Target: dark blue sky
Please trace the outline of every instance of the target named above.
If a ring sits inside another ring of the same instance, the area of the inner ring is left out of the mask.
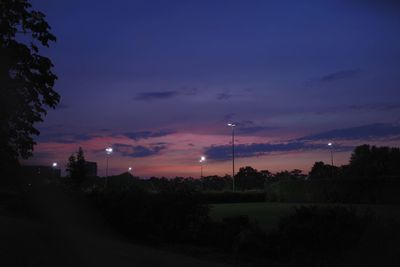
[[[393,1],[112,1],[66,1],[34,0],[34,8],[44,12],[58,40],[46,53],[52,58],[59,79],[56,88],[63,98],[58,110],[50,112],[45,122],[41,126],[42,132],[34,161],[47,162],[55,158],[61,162],[80,144],[94,160],[102,161],[102,147],[113,145],[122,149],[116,155],[115,172],[122,171],[128,165],[136,165],[139,174],[150,175],[194,174],[198,157],[220,147],[222,152],[229,139],[228,121],[239,122],[237,143],[250,150],[253,144],[262,156],[254,157],[253,153],[243,155],[243,163],[273,169],[297,167],[306,169],[324,153],[320,145],[312,144],[305,150],[300,145],[273,155],[273,148],[304,137],[332,131],[363,126],[373,132],[373,127],[394,129],[367,142],[396,145],[400,115],[400,5]],[[228,162],[218,161],[226,157],[210,153],[210,171],[225,174]],[[344,148],[366,142],[365,138],[354,139],[341,136]],[[349,151],[341,153],[342,162],[347,161]],[[306,153],[296,162],[302,152]]]

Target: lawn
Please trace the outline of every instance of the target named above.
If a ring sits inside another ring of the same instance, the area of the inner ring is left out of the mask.
[[[225,217],[231,216],[246,215],[251,219],[249,220],[258,222],[259,226],[267,232],[273,230],[278,224],[280,217],[284,216],[293,212],[296,206],[305,205],[321,205],[326,206],[334,204],[318,204],[286,203],[281,203],[259,202],[257,203],[239,203],[217,204],[211,205],[211,210],[210,214],[212,219],[219,220]],[[400,209],[398,206],[384,205],[351,205],[361,212],[371,209],[379,218],[387,220],[394,220],[400,222]]]

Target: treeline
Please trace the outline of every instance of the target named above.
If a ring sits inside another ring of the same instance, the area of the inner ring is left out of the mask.
[[[165,192],[196,192],[200,194],[203,202],[210,203],[277,201],[288,202],[332,202],[355,203],[400,203],[400,197],[397,193],[400,189],[400,148],[379,147],[364,145],[354,148],[349,164],[337,167],[319,161],[314,164],[310,172],[306,174],[297,169],[273,173],[267,170],[259,171],[249,166],[240,168],[235,177],[235,192],[232,192],[233,182],[232,177],[228,175],[222,176],[207,176],[200,179],[188,177],[176,177],[172,179],[153,177],[146,179],[141,179],[133,176],[129,173],[109,177],[107,186],[116,189],[135,187],[152,193]],[[73,185],[83,187],[88,191],[105,187],[104,178],[80,178],[85,176],[81,174],[83,168],[78,168],[84,163],[78,164],[84,158],[80,148],[75,161],[70,159],[69,170],[69,177],[65,181]]]

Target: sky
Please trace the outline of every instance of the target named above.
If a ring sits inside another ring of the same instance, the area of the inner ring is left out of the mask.
[[[105,175],[106,155],[104,149],[110,146],[115,150],[109,159],[109,174],[120,174],[132,166],[134,174],[142,177],[159,176],[187,176],[198,177],[200,173],[199,159],[204,154],[207,158],[204,167],[204,175],[231,174],[231,130],[226,123],[235,122],[236,168],[250,165],[260,170],[267,169],[273,172],[297,168],[308,172],[316,160],[330,163],[330,150],[326,143],[333,142],[335,165],[346,164],[353,148],[361,144],[399,146],[400,139],[400,4],[396,1],[351,0],[323,1],[124,1],[32,0],[33,8],[44,13],[58,41],[41,52],[51,58],[58,78],[55,89],[61,96],[61,102],[56,110],[49,110],[44,122],[37,125],[41,132],[33,156],[25,163],[48,165],[55,161],[65,170],[67,158],[81,146],[84,150],[87,160],[97,162],[99,175]]]

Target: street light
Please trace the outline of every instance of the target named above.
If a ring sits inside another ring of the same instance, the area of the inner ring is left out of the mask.
[[[131,175],[132,173],[132,167],[128,167],[128,171]]]
[[[331,142],[329,142],[328,145],[330,147],[331,159],[331,174],[333,180],[334,177],[334,169],[333,154],[333,143]]]
[[[206,160],[206,157],[205,156],[201,156],[200,161],[199,159],[201,170],[201,178],[203,178],[203,165]]]
[[[236,127],[236,124],[232,123],[228,123],[227,125],[232,128],[232,185],[233,193],[235,190],[235,176],[234,178],[235,172],[235,163],[234,146],[234,127]]]
[[[58,163],[57,162],[53,162],[52,165],[53,168],[57,168],[58,167]]]
[[[334,164],[333,161],[333,143],[331,142],[329,142],[328,145],[330,147],[331,157],[331,162],[332,168]]]
[[[105,149],[106,155],[106,174],[105,187],[107,187],[108,183],[108,165],[109,157],[112,153],[113,152],[113,148],[112,147],[108,147]]]

